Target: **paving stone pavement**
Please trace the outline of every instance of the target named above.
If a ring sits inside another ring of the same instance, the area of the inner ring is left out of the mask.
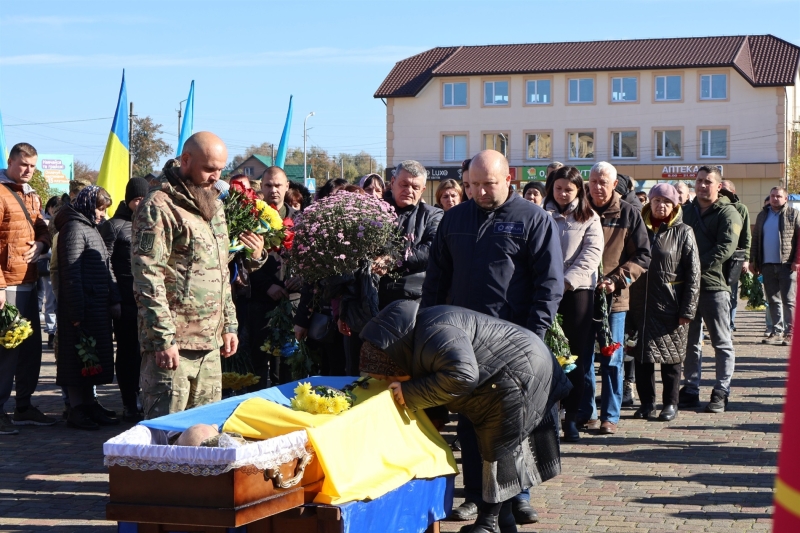
[[[763,312],[746,312],[740,305],[734,342],[737,358],[728,413],[708,414],[699,409],[681,411],[671,423],[632,420],[633,409],[625,409],[617,434],[609,437],[585,432],[579,444],[562,444],[563,474],[530,492],[532,504],[540,513],[539,524],[520,527],[520,531],[619,532],[703,531],[707,533],[771,529],[772,496],[785,386],[788,348],[761,344],[764,329]],[[109,478],[103,464],[102,443],[127,428],[129,424],[88,432],[70,429],[62,422],[53,427],[22,426],[18,436],[0,436],[0,532],[75,532],[108,533],[116,531],[115,524],[104,520]],[[62,407],[60,391],[56,386],[53,353],[45,352],[41,382],[34,401],[44,412],[60,418]],[[713,353],[708,345],[704,350],[702,397],[707,402],[714,373]],[[97,389],[102,404],[121,411],[118,389],[113,385]],[[457,531],[464,523],[442,522],[442,531]],[[448,440],[454,439],[455,424],[445,427]],[[462,501],[457,488],[456,505]],[[5,406],[10,410],[14,399]]]

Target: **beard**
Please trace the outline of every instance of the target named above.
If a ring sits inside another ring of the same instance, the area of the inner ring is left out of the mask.
[[[213,187],[205,187],[195,184],[190,178],[186,178],[183,182],[189,193],[195,200],[204,220],[209,221],[214,217],[219,208],[218,198],[219,192]]]

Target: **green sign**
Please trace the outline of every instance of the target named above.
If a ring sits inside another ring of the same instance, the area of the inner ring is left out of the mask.
[[[520,167],[518,174],[518,179],[523,182],[532,181],[546,181],[547,175],[547,166],[533,166],[531,167]],[[580,170],[584,180],[588,180],[592,165],[579,165],[575,167]]]

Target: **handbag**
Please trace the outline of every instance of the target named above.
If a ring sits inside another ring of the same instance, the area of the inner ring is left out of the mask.
[[[311,313],[307,336],[311,339],[323,343],[331,343],[335,342],[338,330],[332,316],[327,314],[316,312]]]

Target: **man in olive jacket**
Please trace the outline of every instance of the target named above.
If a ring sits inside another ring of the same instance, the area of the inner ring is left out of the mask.
[[[725,412],[730,392],[730,384],[735,364],[735,354],[731,338],[730,317],[730,290],[724,270],[724,263],[729,260],[736,250],[742,228],[742,219],[728,197],[720,194],[722,177],[717,167],[702,166],[698,171],[695,184],[696,198],[686,205],[684,211],[684,223],[693,228],[697,243],[701,266],[701,289],[696,316],[689,326],[687,355],[684,364],[685,383],[679,394],[679,407],[699,407],[699,390],[701,378],[702,348],[702,326],[705,322],[715,354],[716,370],[716,380],[706,412]]]
[[[139,340],[142,352],[142,367],[140,380],[145,418],[150,419],[221,399],[221,356],[228,357],[236,353],[238,345],[238,325],[229,282],[228,257],[229,238],[224,213],[214,185],[226,163],[228,151],[220,138],[208,132],[199,132],[187,139],[179,161],[168,161],[158,187],[152,188],[139,206],[133,219],[132,240],[132,269],[138,313]],[[259,258],[263,250],[257,250]]]

